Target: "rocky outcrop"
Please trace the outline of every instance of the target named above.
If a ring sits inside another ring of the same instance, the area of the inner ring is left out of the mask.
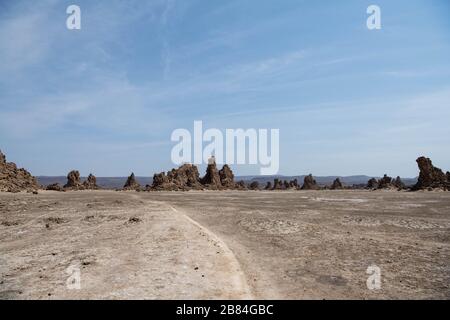
[[[151,189],[162,190],[166,189],[168,188],[169,180],[165,172],[161,172],[161,173],[154,174]]]
[[[80,175],[79,171],[75,170],[71,170],[67,176],[67,182],[65,186],[64,184],[64,189],[73,190],[83,190],[84,188],[82,184],[80,179]]]
[[[4,154],[0,151],[0,192],[5,192],[36,191],[39,187],[37,181],[28,171],[22,168],[17,168],[16,163],[6,162],[6,158]]]
[[[235,188],[234,175],[232,171],[228,165],[226,163],[221,170],[219,172],[220,181],[223,188],[230,189],[231,189]]]
[[[96,190],[100,188],[97,185],[97,181],[96,177],[93,174],[89,174],[88,178],[83,182],[83,186],[85,189],[92,190]]]
[[[216,163],[214,157],[211,157],[208,162],[208,164],[205,176],[201,179],[200,183],[206,187],[206,188],[211,189],[217,190],[222,188],[222,185],[220,177],[219,172],[217,169]]]
[[[126,182],[123,187],[123,190],[138,190],[140,189],[140,185],[136,179],[134,173],[130,173],[132,174],[128,177]]]
[[[246,190],[248,189],[247,186],[243,180],[241,180],[237,182],[236,185],[236,189],[241,190]]]
[[[336,178],[333,182],[333,183],[330,188],[333,190],[343,189],[343,184],[341,182],[339,178]]]
[[[259,187],[259,183],[258,181],[254,181],[250,184],[249,188],[252,190],[257,190],[261,189]]]
[[[450,183],[448,182],[446,174],[439,168],[433,166],[432,161],[428,158],[421,156],[416,161],[420,170],[418,180],[416,184],[412,189],[415,190],[427,189],[440,188],[448,189]]]
[[[172,169],[172,171],[168,172],[168,177],[170,181],[180,188],[198,189],[197,190],[204,189],[200,183],[199,174],[198,170],[196,166],[191,164],[186,164],[177,169]]]
[[[372,178],[368,180],[366,188],[369,189],[377,189],[378,187],[378,180],[376,178]]]
[[[199,174],[197,167],[194,165],[187,164],[182,166],[177,170],[172,170],[168,175],[169,180],[173,182],[177,187],[182,188],[199,189],[203,189],[202,184],[201,186]]]
[[[296,179],[292,180],[289,183],[289,187],[293,189],[299,189],[300,187],[298,183],[298,180]]]
[[[191,164],[184,164],[177,169],[173,169],[166,174],[163,172],[154,175],[153,179],[152,190],[165,190],[169,191],[184,190],[191,190],[189,189],[199,190],[204,189],[200,181],[198,169],[195,165]]]
[[[392,182],[393,186],[394,186],[399,190],[405,189],[406,187],[405,185],[399,176],[397,176],[395,180]]]
[[[277,178],[276,179],[275,177],[273,186],[272,190],[281,190],[283,189],[283,185],[281,180]]]
[[[368,182],[365,188],[374,190],[379,189],[394,189],[401,190],[405,188],[405,185],[399,176],[398,176],[394,179],[386,174],[383,174],[385,175],[381,178],[377,180],[376,178],[371,178]]]
[[[303,186],[300,188],[303,190],[318,190],[319,188],[316,181],[313,177],[312,174],[308,174],[310,175],[305,176]]]
[[[215,190],[229,189],[242,188],[242,186],[238,187],[234,180],[234,175],[229,166],[225,164],[220,171],[217,170],[217,166],[213,156],[210,158],[207,168],[205,176],[200,179],[198,169],[194,164],[184,164],[177,169],[173,169],[166,174],[165,172],[158,173],[153,176],[153,183],[150,189],[153,190],[167,190],[171,191],[182,190],[201,190],[205,188]]]
[[[378,184],[377,188],[380,189],[388,189],[392,187],[393,187],[392,180],[392,178],[388,176],[386,175],[388,174],[384,174],[384,176],[380,179],[378,180]]]
[[[65,190],[64,189],[59,183],[53,183],[55,184],[51,184],[46,187],[46,190],[53,191],[57,191],[61,192]]]

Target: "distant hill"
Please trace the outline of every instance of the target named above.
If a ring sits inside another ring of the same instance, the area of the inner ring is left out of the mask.
[[[335,179],[339,177],[342,183],[349,186],[356,185],[365,185],[370,178],[373,178],[365,175],[357,175],[353,176],[314,176],[314,177],[319,185],[331,185]],[[288,181],[296,179],[301,185],[305,176],[306,175],[292,176],[274,175],[276,176],[236,176],[235,181],[243,180],[248,183],[255,181],[259,181],[260,185],[264,185],[269,181],[273,182],[275,178]],[[101,188],[110,189],[121,189],[127,180],[127,177],[97,177],[97,183]],[[55,183],[62,185],[66,184],[68,178],[64,176],[38,176],[37,179],[39,184],[45,186]],[[143,186],[152,184],[152,177],[136,177],[137,181]],[[417,178],[402,178],[403,182],[408,186],[415,184],[417,182]],[[81,180],[83,181],[87,178],[82,176]],[[374,177],[378,179],[381,177]]]

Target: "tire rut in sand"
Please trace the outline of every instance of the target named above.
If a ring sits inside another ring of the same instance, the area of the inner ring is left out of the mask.
[[[220,237],[196,221],[191,218],[184,212],[165,202],[159,201],[144,200],[135,195],[132,196],[138,198],[141,200],[151,203],[156,203],[165,205],[178,216],[197,228],[201,232],[206,235],[213,244],[215,246],[219,247],[223,252],[222,258],[228,261],[227,272],[226,271],[227,282],[233,285],[238,296],[233,295],[229,298],[236,299],[252,299],[254,298],[249,286],[245,275],[237,259],[232,251]]]

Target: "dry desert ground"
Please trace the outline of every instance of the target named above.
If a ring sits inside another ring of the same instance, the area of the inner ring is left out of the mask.
[[[0,299],[348,299],[450,299],[450,192],[413,192],[348,190],[332,191],[202,191],[176,192],[123,192],[98,190],[65,192],[41,191],[37,195],[26,193],[0,193]],[[381,289],[368,290],[366,269],[372,265],[379,267],[381,272]],[[80,289],[68,286],[74,267],[79,269]]]

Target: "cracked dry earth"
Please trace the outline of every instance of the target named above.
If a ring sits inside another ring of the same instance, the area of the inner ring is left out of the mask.
[[[261,191],[121,192],[109,191],[41,192],[37,195],[0,193],[0,299],[282,299],[450,299],[450,192],[413,192],[343,190],[339,191]],[[381,290],[368,290],[366,283],[368,276],[365,272],[371,264],[381,269]],[[67,289],[71,266],[80,270],[80,289]]]

